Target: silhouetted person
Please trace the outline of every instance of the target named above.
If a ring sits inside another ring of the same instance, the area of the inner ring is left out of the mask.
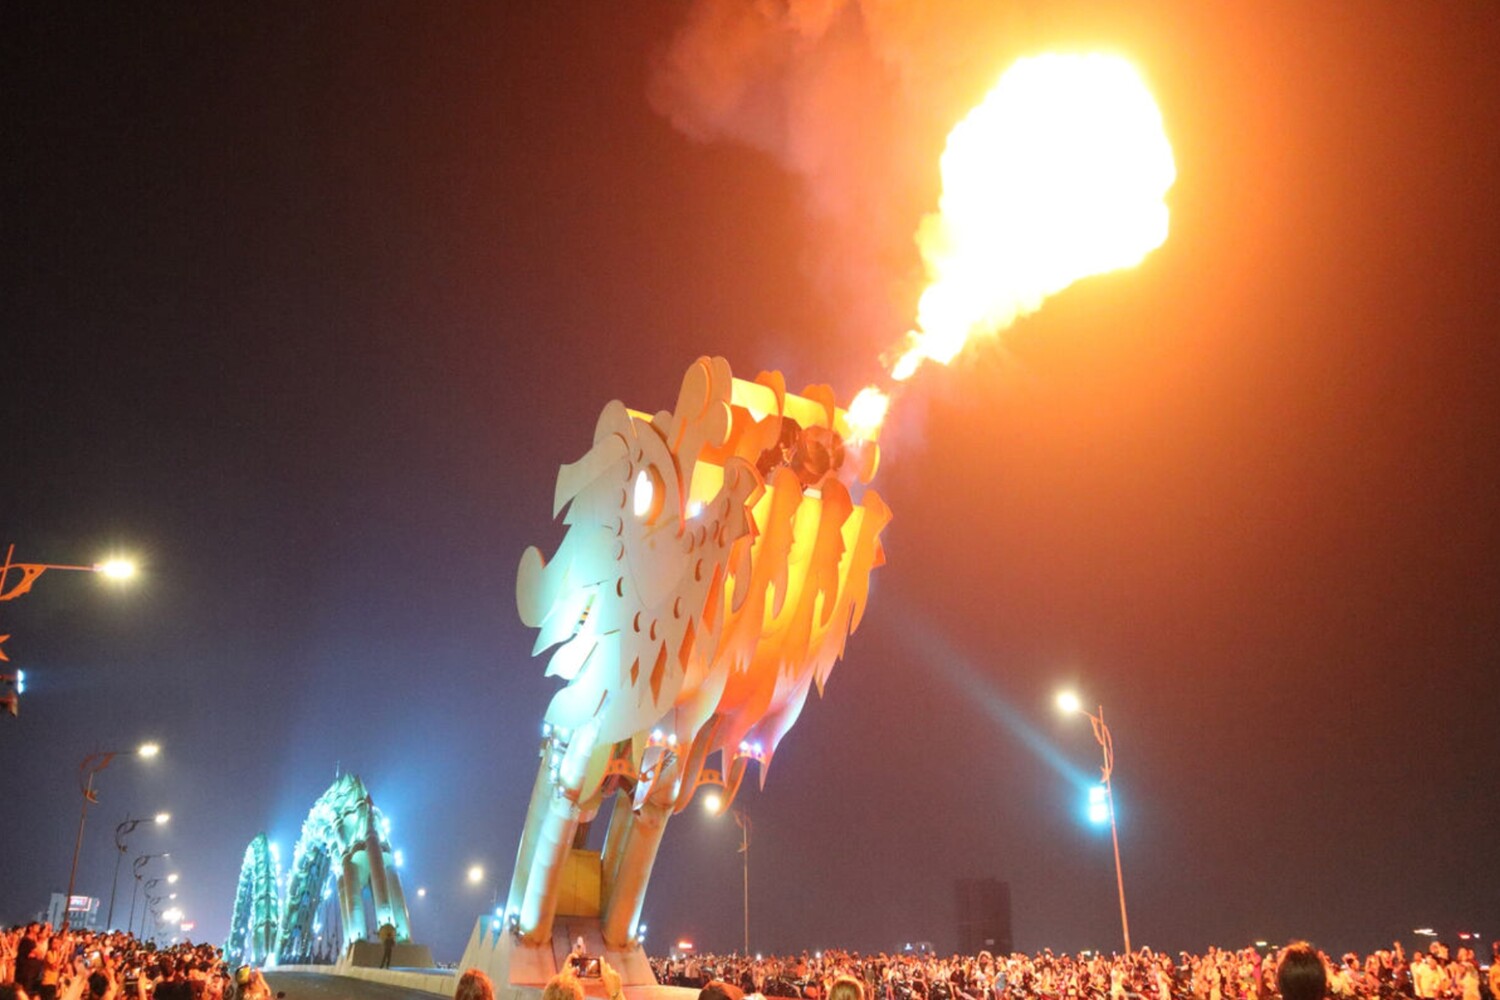
[[[738,987],[730,983],[720,980],[712,980],[701,988],[697,1000],[743,1000],[744,992]]]
[[[492,982],[486,974],[477,968],[472,968],[463,973],[458,982],[454,1000],[495,1000]]]
[[[1324,1000],[1327,993],[1327,974],[1321,955],[1305,940],[1288,945],[1283,954],[1276,973],[1278,987],[1283,1000]]]
[[[378,930],[378,935],[382,943],[382,958],[379,967],[383,969],[390,968],[396,934],[394,926],[389,922],[385,922]]]

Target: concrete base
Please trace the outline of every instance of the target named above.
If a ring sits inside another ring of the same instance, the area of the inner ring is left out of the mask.
[[[483,916],[478,919],[458,968],[461,972],[475,967],[488,974],[495,985],[497,1000],[535,1000],[537,990],[556,974],[571,952],[575,940],[582,938],[589,955],[601,956],[618,972],[627,987],[658,987],[646,956],[639,947],[618,951],[607,949],[602,939],[599,918],[558,916],[555,920],[551,941],[541,946],[530,946],[523,943],[518,935],[496,926],[495,918]],[[603,997],[605,992],[599,980],[583,980],[586,995]]]
[[[435,966],[429,946],[408,942],[396,942],[393,947],[391,966],[397,968],[431,968]],[[360,941],[353,942],[347,954],[341,961],[341,965],[362,968],[378,968],[381,964],[384,946],[378,941]]]

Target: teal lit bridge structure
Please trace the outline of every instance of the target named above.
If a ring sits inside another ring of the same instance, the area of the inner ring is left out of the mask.
[[[397,869],[397,855],[389,843],[390,821],[380,812],[360,778],[344,773],[317,799],[303,824],[288,873],[281,872],[276,850],[262,832],[245,848],[225,955],[234,963],[287,965],[309,962],[331,945],[334,955],[342,953],[350,942],[375,940],[377,929],[388,924],[394,929],[398,945],[412,941],[409,916]],[[333,927],[332,900],[337,896],[337,929]]]

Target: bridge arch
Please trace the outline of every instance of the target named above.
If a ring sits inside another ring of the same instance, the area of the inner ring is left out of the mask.
[[[238,882],[226,954],[232,964],[263,965],[275,951],[280,917],[279,866],[266,834],[262,831],[246,847]]]
[[[318,949],[317,913],[324,901],[337,892],[344,942],[362,938],[374,940],[374,931],[388,922],[394,928],[397,942],[410,942],[409,915],[388,838],[389,826],[358,776],[344,773],[313,804],[296,845],[275,948],[276,960],[283,965],[308,961]]]

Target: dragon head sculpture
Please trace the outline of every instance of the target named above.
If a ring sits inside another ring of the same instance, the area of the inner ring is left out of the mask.
[[[547,672],[566,681],[549,706],[545,721],[562,745],[558,783],[580,806],[598,802],[610,774],[639,778],[637,796],[664,795],[680,810],[703,780],[725,785],[731,799],[751,759],[765,766],[800,712],[811,685],[822,686],[864,610],[870,571],[884,562],[879,536],[891,513],[869,483],[879,457],[874,441],[856,440],[826,385],[789,395],[779,373],[762,373],[753,381],[735,380],[723,358],[701,358],[686,371],[675,409],[648,416],[611,401],[600,414],[590,451],[558,474],[554,506],[567,530],[550,562],[533,546],[522,555],[516,595],[522,621],[539,630],[534,653],[552,649]],[[719,769],[705,767],[721,752]]]

